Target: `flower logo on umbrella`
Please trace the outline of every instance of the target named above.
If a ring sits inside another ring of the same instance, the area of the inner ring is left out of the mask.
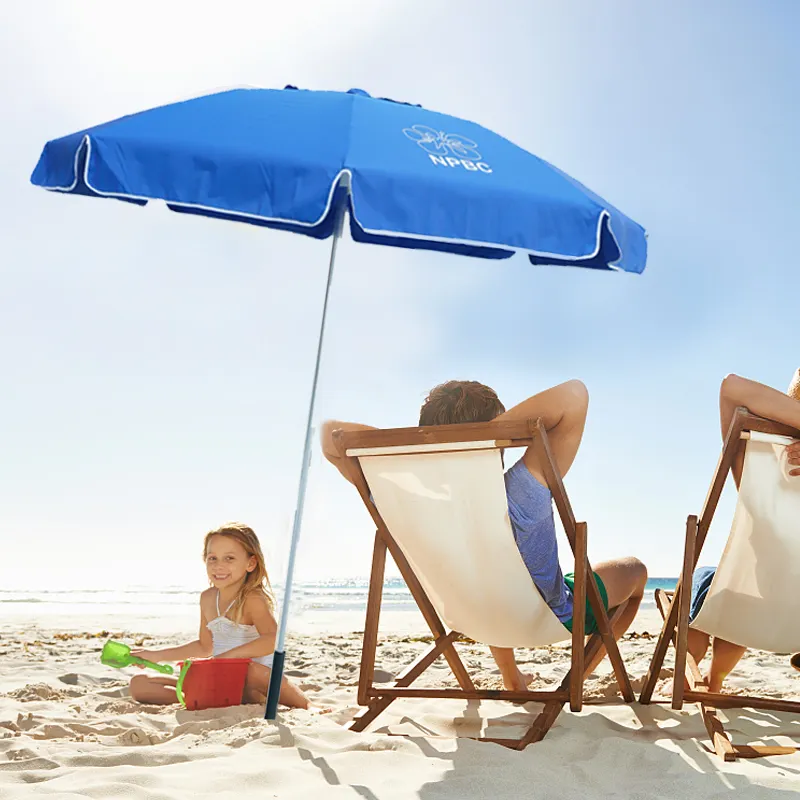
[[[467,137],[454,133],[445,133],[423,125],[415,125],[410,128],[405,128],[403,132],[405,136],[414,141],[423,149],[430,154],[442,156],[452,155],[456,157],[480,162],[481,156],[477,149],[477,144]]]

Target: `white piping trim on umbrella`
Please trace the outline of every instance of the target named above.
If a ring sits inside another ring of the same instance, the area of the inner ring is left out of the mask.
[[[87,133],[76,150],[74,161],[74,180],[68,187],[42,187],[49,191],[72,192],[78,184],[78,165],[83,144],[87,147],[83,178],[85,185],[93,192],[102,197],[118,198],[148,202],[159,201],[181,208],[190,208],[247,219],[296,225],[304,227],[315,227],[323,221],[329,213],[336,188],[340,185],[345,186],[352,201],[352,170],[344,168],[337,174],[331,185],[324,211],[315,222],[307,222],[277,217],[270,217],[238,211],[232,211],[205,205],[165,200],[164,199],[117,192],[108,192],[100,190],[91,185],[88,175],[91,155],[91,138]],[[598,218],[595,249],[587,255],[573,256],[510,246],[497,243],[455,238],[447,238],[367,228],[359,222],[355,207],[355,202],[351,202],[351,212],[358,226],[368,234],[393,238],[418,240],[483,248],[496,248],[544,258],[552,258],[576,262],[595,257],[600,251],[603,219],[609,218],[609,230],[620,254],[619,262],[622,257],[622,250],[611,226],[611,216],[607,209],[602,209]],[[625,271],[615,263],[606,265],[612,270]]]
[[[91,184],[88,176],[91,153],[91,139],[87,133],[76,151],[74,162],[74,181],[67,187],[42,187],[49,191],[56,191],[69,192],[74,190],[78,182],[78,164],[82,147],[85,143],[86,149],[86,157],[84,167],[83,181],[91,191],[102,197],[120,198],[147,202],[160,201],[183,208],[193,208],[232,216],[252,219],[269,222],[286,223],[307,227],[314,227],[320,224],[329,213],[334,193],[343,175],[351,171],[345,169],[341,170],[332,183],[325,209],[318,219],[312,222],[306,222],[284,218],[263,216],[240,211],[232,211],[204,205],[166,200],[164,199],[118,192],[109,192],[98,189]]]
[[[359,227],[366,232],[370,234],[403,239],[408,239],[455,244],[477,247],[494,247],[520,253],[533,255],[545,258],[555,258],[567,261],[579,261],[596,256],[599,253],[603,218],[609,217],[609,230],[622,257],[622,251],[611,229],[610,220],[610,214],[606,209],[602,209],[598,221],[595,248],[593,252],[587,255],[571,256],[498,244],[457,238],[443,238],[420,234],[386,231],[368,228],[359,222],[355,209],[355,204],[353,204],[353,215]],[[620,267],[609,263],[609,268],[622,271]]]
[[[82,146],[85,142],[90,147],[90,138],[87,134],[83,139],[80,146],[77,147],[74,155],[73,168],[74,176],[73,181],[68,187],[60,187],[56,186],[52,187],[42,187],[49,191],[54,191],[71,192],[76,188],[78,181],[78,165]],[[87,153],[87,163],[88,161],[88,151]]]

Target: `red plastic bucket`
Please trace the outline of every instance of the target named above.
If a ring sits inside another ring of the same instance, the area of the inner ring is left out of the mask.
[[[241,704],[244,687],[250,659],[244,658],[210,658],[191,660],[191,665],[183,678],[182,690],[185,706],[188,710],[197,710],[237,705]]]

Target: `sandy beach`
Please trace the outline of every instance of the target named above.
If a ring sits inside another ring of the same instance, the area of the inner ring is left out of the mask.
[[[575,715],[566,709],[543,741],[519,752],[465,738],[478,733],[516,736],[538,707],[498,702],[468,703],[450,700],[398,700],[362,734],[343,728],[358,710],[355,696],[361,645],[358,616],[353,614],[351,631],[322,632],[307,624],[288,638],[287,674],[319,705],[332,709],[326,714],[284,709],[277,724],[264,722],[262,707],[246,706],[191,712],[176,707],[146,707],[130,702],[126,684],[133,670],[117,671],[100,665],[98,653],[107,637],[158,648],[183,641],[194,632],[184,623],[176,634],[147,636],[132,617],[119,627],[97,628],[74,619],[69,626],[51,618],[6,620],[0,627],[0,792],[2,798],[222,798],[242,796],[285,798],[324,796],[377,798],[544,797],[718,797],[746,789],[748,799],[800,791],[800,754],[723,765],[710,751],[696,706],[675,713],[666,703],[627,706],[618,701],[606,661],[587,683],[587,699],[600,702]],[[789,697],[800,696],[800,673],[792,672],[786,657],[749,652],[729,682],[729,689]],[[411,618],[396,617],[382,636],[376,679],[388,681],[427,646],[424,629]],[[727,727],[737,741],[788,744],[800,737],[800,719],[784,714],[744,711],[726,713]],[[635,688],[639,687],[653,649],[658,623],[656,611],[643,611],[621,645]],[[567,668],[568,648],[559,646],[517,653],[524,669],[533,673],[536,689],[552,684]],[[486,647],[461,642],[457,647],[478,685],[500,688],[499,676]],[[442,658],[426,674],[420,685],[455,685]],[[673,671],[667,661],[657,697],[663,701]]]

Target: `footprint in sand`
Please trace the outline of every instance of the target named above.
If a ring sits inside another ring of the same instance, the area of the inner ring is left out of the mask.
[[[45,770],[58,769],[61,765],[54,761],[45,758],[35,757],[11,761],[4,763],[0,763],[0,772],[4,771],[23,772],[23,779],[27,782],[39,782],[46,779],[33,777],[30,772],[36,770]]]
[[[7,751],[5,755],[8,760],[13,761],[30,760],[38,757],[38,754],[33,750],[24,747],[22,748],[12,749]]]
[[[98,686],[110,686],[108,679],[99,679],[86,674],[74,673],[67,673],[58,677],[58,680],[65,684],[73,686],[87,686],[91,687]]]

